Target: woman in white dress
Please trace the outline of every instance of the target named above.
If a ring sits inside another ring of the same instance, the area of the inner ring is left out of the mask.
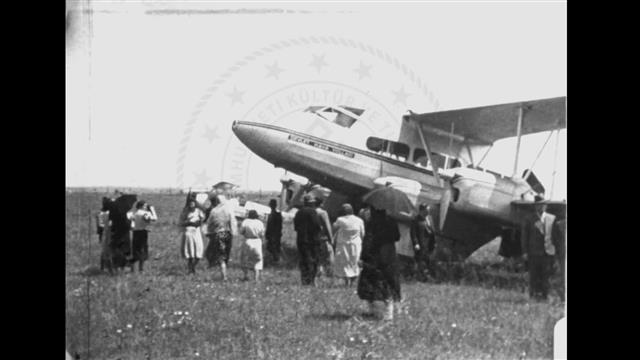
[[[184,228],[184,233],[182,237],[181,250],[181,255],[188,260],[188,273],[195,274],[195,267],[203,255],[203,242],[200,227],[205,218],[204,212],[197,208],[195,200],[189,200],[187,205],[180,216],[179,224]]]
[[[333,225],[333,231],[335,243],[334,276],[344,278],[346,287],[351,286],[360,273],[360,269],[358,265],[362,248],[362,240],[365,234],[364,221],[353,214],[353,209],[350,204],[342,204],[342,210],[345,215],[338,218]]]
[[[248,271],[252,269],[255,273],[255,278],[256,282],[259,281],[260,273],[263,268],[263,260],[262,245],[265,234],[265,230],[263,222],[259,218],[258,213],[254,210],[250,210],[248,213],[248,218],[242,221],[240,233],[244,237],[244,241],[241,247],[241,264],[244,275],[244,280],[248,280]]]

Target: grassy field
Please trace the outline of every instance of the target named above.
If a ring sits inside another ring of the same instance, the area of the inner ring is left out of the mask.
[[[161,194],[142,194],[138,197],[155,205],[160,219],[152,227],[150,238],[150,257],[144,273],[127,273],[116,276],[103,275],[97,268],[99,247],[94,223],[89,214],[99,206],[102,194],[74,193],[67,196],[66,239],[66,346],[71,354],[78,353],[81,359],[466,359],[525,359],[552,358],[552,330],[555,322],[563,316],[564,306],[555,295],[546,303],[530,302],[524,291],[526,284],[523,273],[510,274],[471,264],[456,269],[455,283],[403,283],[402,291],[406,299],[402,312],[392,323],[379,322],[363,316],[365,308],[353,289],[345,289],[326,277],[317,289],[299,286],[299,273],[295,266],[295,252],[291,224],[285,224],[286,259],[280,267],[266,266],[262,283],[240,282],[241,270],[235,266],[239,257],[237,242],[232,251],[230,282],[222,283],[218,269],[207,270],[205,263],[200,263],[197,276],[186,276],[186,263],[179,255],[179,230],[176,226],[177,216],[184,202],[184,196]],[[249,198],[266,204],[269,196]]]

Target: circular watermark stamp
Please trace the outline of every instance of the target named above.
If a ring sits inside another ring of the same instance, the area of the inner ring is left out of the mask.
[[[358,41],[336,37],[312,36],[277,42],[246,55],[218,77],[201,97],[186,124],[179,146],[176,168],[176,181],[179,187],[207,188],[219,181],[227,181],[248,189],[277,188],[282,172],[254,154],[236,138],[231,129],[232,123],[236,120],[268,124],[289,128],[318,137],[346,143],[363,149],[367,135],[396,140],[399,133],[402,115],[413,106],[435,110],[439,107],[438,101],[425,82],[398,59],[379,49]],[[344,130],[328,121],[310,121],[308,107],[343,106],[365,110],[349,131],[357,132],[362,137],[344,136]]]

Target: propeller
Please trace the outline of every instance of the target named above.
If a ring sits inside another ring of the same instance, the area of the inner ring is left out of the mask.
[[[537,177],[533,172],[531,169],[528,169],[524,171],[522,176],[527,183],[531,186],[532,190],[539,194],[544,194],[545,192],[545,188]]]
[[[290,204],[287,203],[288,199],[288,193],[289,187],[293,181],[286,170],[285,170],[282,176],[281,177],[280,181],[282,185],[280,197],[280,203],[279,207],[280,211],[288,211],[290,208]]]
[[[452,195],[452,191],[450,185],[445,189],[440,201],[439,224],[440,222],[439,227],[440,231],[442,231],[445,223],[446,217],[451,200]]]
[[[282,182],[282,187],[280,197],[280,203],[279,207],[280,211],[284,211],[286,208],[286,200],[287,190],[287,186],[285,182]]]

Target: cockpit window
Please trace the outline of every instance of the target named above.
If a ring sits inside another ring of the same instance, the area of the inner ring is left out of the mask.
[[[345,106],[337,106],[333,107],[327,106],[311,106],[304,110],[306,112],[310,112],[323,119],[334,123],[343,127],[350,128],[364,112],[364,110]]]
[[[376,152],[381,152],[385,150],[387,146],[387,144],[386,146],[387,140],[382,139],[375,137],[369,137],[367,140],[366,145],[369,150]]]
[[[394,157],[404,161],[409,158],[410,149],[408,145],[402,143],[370,136],[367,140],[366,145],[369,150],[388,156]]]

